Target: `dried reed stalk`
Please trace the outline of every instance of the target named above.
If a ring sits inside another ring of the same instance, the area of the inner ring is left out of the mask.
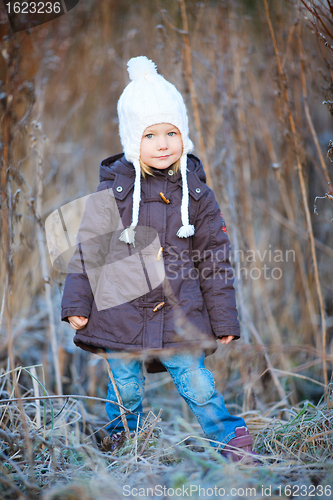
[[[194,83],[191,56],[191,48],[189,36],[189,31],[185,0],[180,0],[181,12],[183,26],[182,30],[177,28],[170,22],[161,8],[158,0],[154,1],[162,18],[166,25],[172,30],[182,35],[184,39],[185,69],[189,87],[193,112],[195,127],[197,134],[201,158],[207,178],[207,184],[212,188],[212,174],[210,165],[207,160],[206,150],[202,132],[201,124],[198,106],[197,96]]]
[[[94,397],[85,395],[71,394],[65,395],[50,395],[40,396],[36,397],[36,396],[17,398],[1,399],[1,403],[10,403],[17,402],[20,400],[23,402],[43,400],[49,400],[66,398],[68,401],[68,398],[76,398],[102,402],[109,402],[122,408],[125,411],[132,413],[120,403],[117,403],[104,398]]]
[[[198,138],[201,158],[207,178],[207,184],[211,187],[213,187],[211,169],[207,160],[205,144],[204,143],[201,126],[196,92],[193,78],[193,74],[191,56],[191,49],[189,35],[189,30],[187,17],[185,0],[180,0],[182,20],[183,24],[184,51],[185,55],[185,70],[188,82],[191,98],[194,120]]]
[[[106,363],[109,376],[119,404],[120,414],[127,438],[130,439],[130,433],[126,417],[126,412],[124,409],[121,397],[111,368],[109,363],[108,362],[107,358],[107,354],[103,355],[103,352],[101,355],[103,356]]]
[[[254,232],[253,201],[252,193],[250,187],[252,183],[250,163],[250,155],[246,154],[248,147],[248,142],[247,137],[251,135],[246,118],[245,109],[246,109],[242,79],[242,74],[245,74],[242,67],[246,62],[241,63],[240,58],[241,53],[244,62],[246,59],[244,49],[240,47],[240,43],[235,42],[231,44],[236,49],[233,50],[234,84],[235,92],[238,96],[237,115],[239,125],[237,128],[235,143],[239,146],[243,154],[240,155],[242,164],[241,173],[244,180],[243,186],[239,188],[244,194],[240,197],[241,201],[244,205],[243,211],[245,222],[245,226],[251,249],[257,252],[257,246]],[[270,302],[265,292],[264,281],[264,277],[260,274],[259,280],[254,281],[254,287],[258,288],[272,337],[273,341],[280,349],[280,357],[283,368],[289,367],[286,357],[283,351],[283,344],[281,336],[272,312]],[[251,72],[250,68],[247,68],[246,74]],[[256,306],[258,301],[254,301]],[[247,44],[245,41],[245,48]]]
[[[240,266],[240,247],[238,235],[239,222],[235,199],[235,185],[233,166],[235,163],[234,152],[232,148],[229,149],[225,161],[226,165],[227,183],[227,189],[229,200],[229,207],[231,215],[233,219],[231,222],[231,239],[234,250],[235,259],[235,264],[238,269]],[[224,83],[220,77],[219,83],[222,103],[224,141],[228,145],[232,144],[229,114],[229,110],[228,97]],[[249,332],[247,323],[245,320],[245,314],[243,294],[243,283],[240,275],[239,279],[235,280],[235,286],[238,297],[242,327],[242,335],[245,343],[249,343]],[[224,32],[224,39],[226,46],[229,41],[229,39],[226,32]]]
[[[296,235],[305,240],[308,240],[308,236],[306,231],[296,225],[296,223],[288,219],[283,216],[276,210],[270,206],[260,199],[254,200],[254,204],[258,206],[262,210],[267,211],[272,218],[288,229]],[[315,246],[324,253],[331,259],[333,259],[333,251],[331,248],[324,244],[319,240],[315,238]]]
[[[250,69],[247,74],[250,84],[252,95],[259,113],[259,121],[263,135],[270,158],[274,173],[278,181],[278,185],[285,211],[290,222],[291,223],[287,226],[299,229],[295,222],[295,217],[293,208],[288,195],[284,179],[281,173],[278,159],[270,132],[262,113],[260,103],[260,93],[252,71]],[[316,313],[315,308],[306,273],[305,261],[302,248],[298,240],[293,237],[293,241],[298,259],[297,259],[306,300],[306,303],[309,316],[309,321],[314,337],[316,336],[316,331],[313,319]],[[276,211],[274,211],[279,217],[280,224],[283,217]],[[254,201],[257,205],[262,202],[259,200]],[[307,240],[307,235],[304,230],[303,233]],[[270,208],[270,214],[272,209]]]
[[[160,409],[158,414],[154,421],[151,424],[148,433],[142,446],[140,450],[139,454],[142,455],[148,443],[148,441],[156,425],[159,420],[161,414],[163,410],[161,409]]]
[[[33,375],[32,379],[34,394],[34,396],[38,398],[39,396],[39,385],[37,381],[37,374],[36,367],[32,366],[30,370],[32,375]],[[36,424],[37,428],[41,428],[41,409],[40,400],[36,400]]]
[[[272,364],[268,355],[264,344],[257,329],[256,328],[247,309],[245,305],[243,305],[244,310],[246,315],[245,319],[248,323],[249,328],[252,334],[256,341],[262,349],[267,365],[268,369],[281,400],[287,401],[287,397],[285,392],[280,383],[276,375],[275,370]]]
[[[291,129],[294,148],[302,196],[304,211],[305,211],[307,227],[309,234],[311,252],[313,261],[316,287],[320,309],[322,328],[322,349],[323,375],[325,386],[328,382],[326,359],[326,337],[327,339],[325,308],[322,294],[317,261],[311,217],[307,201],[307,194],[303,170],[303,166],[300,157],[298,139],[293,115],[291,109],[287,88],[285,75],[281,63],[279,52],[271,19],[267,3],[267,0],[263,0],[269,29],[273,44],[276,58],[280,84],[282,92],[287,109],[290,127]]]
[[[301,81],[302,87],[303,103],[306,116],[313,140],[315,144],[321,167],[324,173],[326,181],[330,189],[332,188],[331,180],[328,171],[321,149],[319,143],[318,137],[315,129],[313,123],[309,108],[307,90],[305,72],[304,58],[303,47],[301,36],[301,30],[300,23],[298,23],[297,26],[298,41],[299,57],[301,73]]]
[[[3,253],[4,259],[5,284],[3,292],[4,316],[5,314],[8,343],[8,350],[11,368],[14,369],[14,358],[13,345],[11,333],[10,298],[8,296],[7,291],[11,284],[11,267],[10,263],[11,247],[11,228],[9,196],[9,184],[8,173],[10,166],[10,145],[12,142],[11,123],[13,100],[11,74],[11,65],[13,65],[13,54],[10,50],[12,41],[10,37],[8,44],[2,51],[3,56],[7,64],[6,79],[6,96],[4,116],[4,137],[3,160],[0,164],[1,172],[0,184],[1,188],[2,236]]]
[[[6,321],[6,328],[8,344],[8,350],[11,370],[15,369],[15,361],[11,325],[11,294],[6,292],[11,289],[11,281],[13,270],[11,262],[12,248],[12,210],[11,187],[11,177],[8,173],[11,165],[11,149],[13,141],[13,116],[15,116],[13,105],[14,94],[17,89],[14,86],[15,79],[19,66],[19,58],[13,35],[8,35],[6,44],[2,51],[3,57],[6,63],[6,98],[4,118],[4,149],[3,162],[1,162],[1,175],[0,179],[1,195],[2,227],[2,234],[4,254],[5,283],[4,294],[4,313]],[[30,480],[34,483],[33,468],[34,459],[32,447],[22,401],[20,388],[15,373],[12,373],[12,381],[13,387],[18,397],[18,405],[23,425],[25,438]]]
[[[42,124],[37,121],[35,127],[37,128],[36,133],[37,173],[36,217],[37,221],[37,236],[41,262],[42,271],[49,322],[50,336],[53,359],[55,373],[56,393],[60,395],[63,393],[60,366],[59,353],[57,341],[54,312],[54,307],[52,301],[51,285],[46,261],[45,240],[45,236],[43,224],[41,219],[43,196],[43,172],[44,150],[44,142],[42,136]],[[37,76],[36,93],[38,100],[38,108],[37,118],[42,117],[44,108],[44,87],[41,81],[42,77],[41,73]]]

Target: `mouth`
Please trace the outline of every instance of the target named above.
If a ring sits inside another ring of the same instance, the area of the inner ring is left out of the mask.
[[[156,158],[158,159],[165,159],[170,157],[170,155],[163,155],[165,156],[160,156]]]

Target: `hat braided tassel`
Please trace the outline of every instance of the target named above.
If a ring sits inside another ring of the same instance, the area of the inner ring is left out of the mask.
[[[135,179],[133,195],[132,220],[131,225],[127,228],[123,230],[119,238],[119,240],[129,244],[133,244],[135,248],[135,229],[138,224],[139,210],[140,201],[141,197],[141,171],[140,164],[138,160],[134,160],[133,163],[135,170]]]
[[[181,213],[182,225],[177,232],[177,236],[181,238],[186,238],[195,234],[195,230],[194,226],[189,224],[189,212],[188,214],[189,197],[187,181],[187,174],[186,170],[187,166],[187,155],[183,154],[181,158],[180,166],[181,170],[182,182],[182,192]]]
[[[119,240],[129,244],[133,244],[134,248],[135,246],[135,227],[133,227],[132,225],[130,226],[124,230],[122,232],[119,238]]]

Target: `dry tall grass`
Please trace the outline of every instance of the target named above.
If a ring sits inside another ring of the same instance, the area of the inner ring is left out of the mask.
[[[333,305],[332,268],[332,150],[327,151],[332,136],[333,92],[332,77],[332,3],[328,0],[235,1],[149,0],[138,3],[127,0],[91,0],[80,3],[65,16],[27,32],[12,35],[5,24],[1,24],[0,102],[3,112],[1,123],[1,224],[0,295],[1,399],[16,399],[1,405],[1,494],[6,498],[106,498],[112,491],[121,498],[123,484],[152,486],[163,476],[166,485],[190,484],[257,487],[267,484],[328,484],[332,475],[332,426],[331,393]],[[105,399],[107,374],[101,359],[73,348],[71,328],[59,321],[63,276],[52,269],[45,249],[44,220],[55,208],[97,189],[100,160],[121,151],[117,127],[116,102],[128,80],[125,62],[131,57],[144,54],[153,60],[162,74],[175,83],[186,99],[190,118],[190,132],[222,209],[233,248],[233,261],[243,341],[219,350],[206,361],[233,412],[243,412],[256,437],[256,448],[264,457],[264,467],[250,473],[245,468],[241,473],[215,456],[208,446],[200,454],[177,443],[199,429],[185,407],[171,397],[173,388],[167,375],[149,375],[145,411],[163,412],[141,457],[141,437],[137,437],[120,457],[98,448],[104,431],[94,432],[105,424],[103,404],[87,397]],[[51,395],[71,394],[68,399],[51,399]]]

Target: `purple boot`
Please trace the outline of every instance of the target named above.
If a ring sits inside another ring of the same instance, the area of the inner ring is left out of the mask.
[[[229,458],[234,462],[240,461],[245,457],[244,462],[249,460],[250,462],[254,461],[246,454],[256,455],[252,448],[253,444],[253,439],[248,430],[244,425],[243,427],[236,427],[235,432],[236,437],[232,439],[226,444],[221,452],[220,452],[224,457]]]

